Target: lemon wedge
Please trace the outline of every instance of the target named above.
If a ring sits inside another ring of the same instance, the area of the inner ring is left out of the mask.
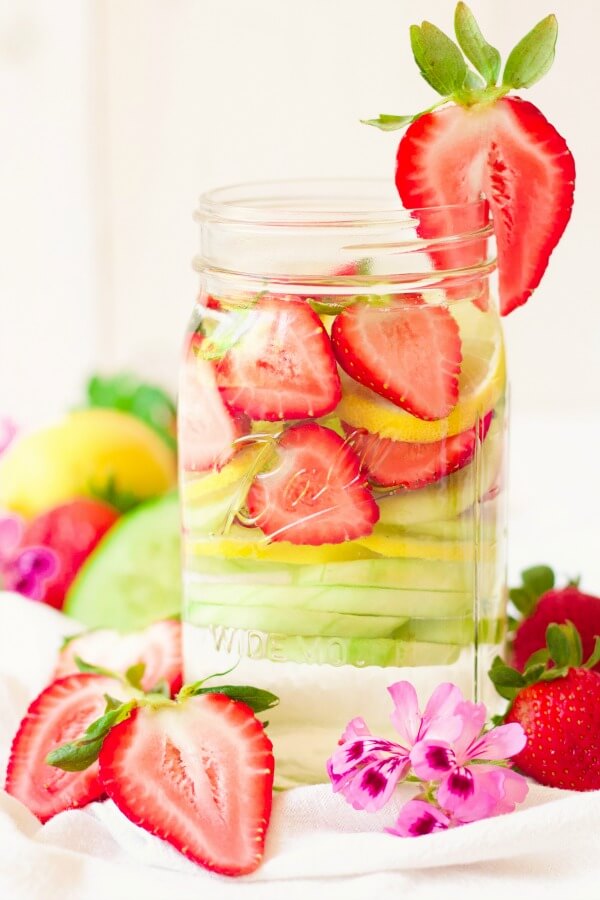
[[[459,379],[459,401],[447,418],[433,421],[426,421],[411,415],[347,376],[342,374],[343,397],[335,413],[345,422],[355,427],[362,427],[383,437],[400,441],[431,443],[470,429],[480,417],[494,407],[505,391],[506,374],[504,349],[500,319],[495,309],[483,313],[469,301],[460,301],[448,307],[460,326],[463,359]]]

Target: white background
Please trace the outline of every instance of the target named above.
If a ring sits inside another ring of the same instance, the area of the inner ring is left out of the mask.
[[[211,186],[248,179],[310,175],[393,175],[397,134],[385,135],[359,124],[359,118],[383,112],[408,113],[428,105],[434,96],[413,65],[408,39],[408,24],[427,18],[450,30],[453,0],[51,0],[0,0],[0,214],[2,225],[0,252],[0,407],[28,423],[53,414],[78,399],[86,373],[125,365],[173,386],[181,334],[193,300],[195,279],[189,264],[197,243],[192,214],[197,194]],[[528,305],[506,320],[513,388],[513,502],[526,514],[527,530],[557,520],[568,534],[582,518],[591,548],[600,545],[600,530],[593,510],[599,499],[597,438],[600,424],[600,291],[596,266],[600,258],[598,121],[600,8],[595,0],[471,0],[486,35],[506,54],[525,31],[551,10],[557,13],[560,25],[558,59],[552,72],[528,94],[568,139],[577,161],[576,212],[541,287]]]

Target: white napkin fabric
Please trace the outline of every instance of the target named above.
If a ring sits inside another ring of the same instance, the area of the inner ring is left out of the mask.
[[[43,826],[24,806],[4,792],[0,792],[0,899],[5,900],[224,900],[291,900],[313,898],[352,900],[407,897],[413,900],[494,899],[514,895],[528,900],[564,898],[567,890],[576,890],[575,896],[597,897],[600,880],[600,791],[581,794],[544,788],[532,783],[526,803],[515,813],[428,836],[406,840],[383,833],[382,827],[393,823],[395,810],[392,804],[376,815],[355,811],[326,784],[276,794],[264,862],[255,874],[237,880],[212,874],[186,860],[170,846],[131,824],[110,801],[90,804],[86,809],[63,812]],[[62,637],[77,626],[57,612],[14,595],[0,593],[0,765],[4,771],[12,737],[31,698],[47,684]],[[413,792],[398,792],[397,807]]]

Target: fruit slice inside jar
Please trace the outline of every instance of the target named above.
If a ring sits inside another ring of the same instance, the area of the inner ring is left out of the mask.
[[[493,409],[505,391],[505,360],[500,321],[495,310],[483,312],[467,300],[451,304],[450,311],[459,324],[462,346],[462,360],[459,378],[459,401],[447,418],[428,422],[411,415],[346,375],[342,375],[342,398],[336,412],[343,421],[357,428],[363,428],[384,438],[409,442],[435,442],[468,430],[489,410]]]

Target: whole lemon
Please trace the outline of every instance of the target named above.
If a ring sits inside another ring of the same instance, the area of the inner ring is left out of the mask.
[[[128,414],[109,409],[93,408],[72,412],[57,423],[27,434],[17,440],[0,459],[0,506],[29,518],[59,504],[77,497],[94,496],[125,499],[127,505],[162,494],[172,487],[176,479],[176,456],[158,435],[140,420]]]

